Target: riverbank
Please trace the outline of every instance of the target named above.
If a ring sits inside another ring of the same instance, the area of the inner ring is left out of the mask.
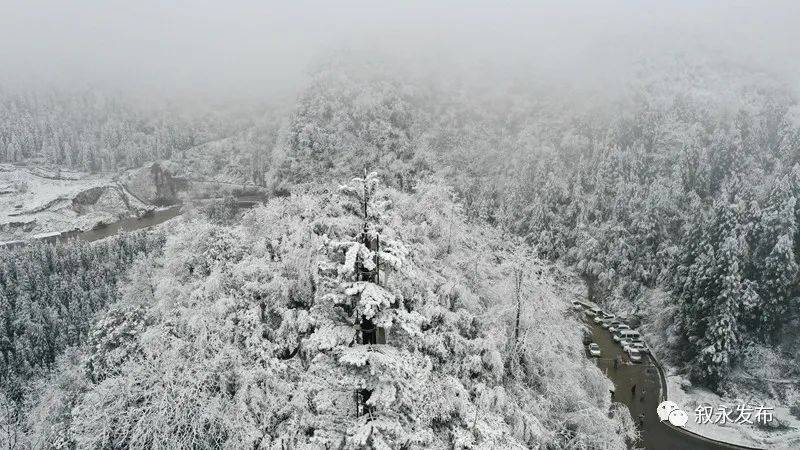
[[[60,232],[51,232],[34,235],[27,239],[11,241],[0,242],[0,247],[11,248],[26,245],[35,241],[51,242],[72,239],[79,239],[90,242],[107,238],[121,232],[129,232],[158,226],[183,214],[186,208],[192,209],[204,204],[209,205],[221,199],[204,199],[185,205],[177,205],[149,210],[140,216],[123,218],[110,223],[104,223],[89,229],[83,229],[77,228]],[[232,206],[238,211],[252,208],[263,203],[265,196],[246,195],[241,197],[234,197]]]
[[[49,241],[74,237],[93,240],[109,236],[123,230],[146,228],[180,214],[181,204],[188,202],[193,203],[212,202],[219,197],[234,196],[237,208],[248,208],[262,203],[267,197],[262,188],[250,185],[195,179],[186,174],[178,164],[167,161],[149,163],[137,168],[122,171],[118,173],[90,174],[54,167],[39,167],[35,165],[0,164],[0,246],[17,246],[33,240]]]
[[[31,239],[45,239],[76,230],[85,231],[131,218],[138,218],[157,212],[158,208],[154,205],[146,203],[130,193],[125,186],[115,181],[113,174],[89,174],[58,169],[2,164],[0,168],[0,241],[5,242],[23,241]]]
[[[27,239],[0,242],[0,247],[11,248],[29,244],[36,241],[51,242],[75,238],[91,242],[109,237],[121,232],[128,232],[148,228],[159,225],[178,216],[182,213],[182,205],[151,210],[139,217],[132,217],[120,219],[116,221],[85,230],[78,228],[66,231],[45,233],[34,235]]]

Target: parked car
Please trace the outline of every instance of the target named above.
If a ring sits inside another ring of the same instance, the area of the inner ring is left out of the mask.
[[[642,355],[640,351],[636,349],[630,348],[627,352],[630,360],[633,362],[641,362],[642,358]]]
[[[639,332],[629,329],[623,329],[614,334],[613,339],[618,342],[622,340],[630,341],[637,340],[641,339]]]
[[[627,348],[623,347],[626,351],[629,349],[635,349],[639,351],[640,353],[644,354],[649,353],[649,350],[644,342],[640,341],[633,341],[628,343]]]
[[[588,347],[589,350],[589,354],[594,357],[599,357],[601,354],[600,348],[598,344],[594,343],[590,343]]]
[[[576,310],[582,310],[583,308],[583,303],[577,300],[573,300],[572,303],[572,308]]]
[[[611,320],[615,319],[615,316],[601,311],[601,312],[594,317],[594,322],[599,324],[606,320],[611,319]]]
[[[603,312],[602,311],[599,307],[592,307],[586,310],[586,314],[591,317],[594,317]]]
[[[625,324],[615,326],[613,332],[609,327],[609,331],[611,331],[615,341],[619,341],[620,335],[623,331],[630,330],[629,326]]]
[[[619,331],[623,329],[630,329],[630,327],[626,324],[620,321],[614,321],[609,328],[609,331],[613,333],[617,333]]]
[[[614,316],[607,318],[602,321],[601,324],[602,327],[608,329],[615,320]]]

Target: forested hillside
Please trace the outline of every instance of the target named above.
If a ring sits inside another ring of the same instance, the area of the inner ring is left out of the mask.
[[[717,62],[678,59],[642,64],[635,78],[619,90],[604,95],[578,90],[572,95],[535,81],[480,82],[467,77],[447,83],[431,82],[401,70],[394,73],[361,65],[320,72],[298,102],[282,152],[276,152],[279,180],[327,177],[357,161],[366,161],[400,189],[413,189],[414,180],[438,172],[453,188],[468,217],[508,229],[535,247],[541,257],[568,262],[586,279],[592,299],[614,305],[620,311],[643,316],[649,289],[669,289],[677,315],[670,338],[676,363],[685,364],[696,381],[716,389],[751,345],[772,347],[777,358],[798,359],[798,341],[790,331],[798,322],[797,264],[799,256],[797,163],[800,156],[800,109],[795,91],[775,76]]]
[[[137,233],[118,237],[93,245],[79,240],[56,244],[36,243],[16,249],[0,249],[0,350],[3,356],[0,362],[0,383],[3,387],[3,394],[20,403],[31,378],[46,375],[66,348],[84,344],[97,312],[116,302],[118,296],[117,285],[129,267],[137,260],[158,254],[163,244],[163,236]]]
[[[0,17],[0,449],[497,449],[578,450],[758,447],[795,448],[800,442],[800,76],[800,2],[790,0],[641,2],[363,2],[125,2],[41,0],[4,5]]]
[[[360,282],[354,264],[373,255],[356,240],[365,226],[360,205],[326,186],[299,186],[289,198],[277,198],[245,215],[240,224],[214,226],[201,217],[183,224],[168,237],[163,255],[130,274],[121,298],[93,325],[88,343],[62,360],[49,379],[34,388],[24,425],[33,446],[124,447],[302,447],[447,448],[468,446],[576,448],[622,448],[636,435],[628,411],[609,404],[610,383],[583,354],[578,323],[568,312],[569,300],[555,293],[561,283],[546,265],[491,227],[467,223],[446,186],[426,183],[417,185],[414,194],[379,188],[369,201],[369,233],[380,233],[381,285]],[[360,346],[356,324],[362,314],[386,329],[386,345]],[[369,389],[368,415],[358,415],[355,393]]]
[[[141,166],[144,162],[162,159],[177,158],[186,150],[209,141],[227,136],[251,123],[254,119],[250,114],[240,115],[240,111],[248,108],[228,108],[218,105],[214,108],[198,103],[157,101],[145,102],[102,90],[89,88],[81,90],[49,90],[11,91],[0,89],[0,162],[40,162],[91,172],[108,171]]]
[[[795,90],[776,76],[719,63],[679,59],[641,65],[635,77],[607,92],[520,77],[489,81],[466,75],[445,78],[395,65],[345,63],[325,66],[311,77],[289,112],[223,120],[215,126],[144,125],[127,107],[65,108],[43,121],[34,113],[6,114],[5,160],[40,159],[91,170],[106,170],[151,159],[170,159],[199,173],[268,185],[277,197],[240,220],[233,211],[208,209],[169,234],[164,254],[137,264],[117,290],[83,300],[78,328],[49,331],[62,314],[24,311],[25,317],[40,317],[9,338],[47,356],[19,366],[45,378],[10,396],[26,401],[15,427],[35,446],[158,446],[173,442],[189,447],[325,444],[450,447],[462,444],[591,448],[597,441],[619,449],[632,437],[629,417],[615,408],[608,419],[607,380],[582,359],[578,323],[564,314],[566,300],[553,294],[553,282],[542,261],[567,265],[581,276],[591,299],[652,329],[656,322],[670,361],[700,384],[724,393],[731,373],[748,364],[748,354],[768,355],[765,370],[775,378],[796,378],[800,360],[799,310],[800,111]],[[375,226],[387,244],[387,283],[380,291],[369,290],[371,316],[391,328],[389,347],[367,353],[350,346],[355,319],[337,298],[365,292],[352,269],[357,253],[347,252],[363,228],[354,206],[330,188],[366,166],[388,187],[376,200]],[[64,153],[54,126],[75,113],[88,141]],[[353,396],[360,388],[373,392],[374,423],[356,420]],[[144,138],[107,143],[102,130],[115,114],[124,115],[125,135]],[[5,102],[8,111],[37,111],[36,103],[18,99]],[[24,294],[36,304],[63,300],[64,295]],[[522,301],[511,285],[519,269],[526,277]],[[20,329],[20,322],[6,317],[6,330]],[[653,293],[665,291],[664,303],[655,303]],[[38,364],[51,368],[52,372],[27,369]],[[114,262],[121,271],[131,258]],[[96,323],[87,317],[101,309]]]

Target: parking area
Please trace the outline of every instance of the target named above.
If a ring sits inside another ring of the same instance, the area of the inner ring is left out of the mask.
[[[607,330],[613,342],[617,344],[620,349],[600,349],[598,343],[593,341],[591,336],[584,336],[584,342],[588,355],[597,358],[606,358],[611,357],[615,366],[625,363],[647,363],[650,351],[639,332],[631,328],[624,320],[604,311],[598,307],[584,302],[573,301],[573,309],[582,314],[583,319],[593,327],[597,327]]]
[[[640,427],[641,439],[638,445],[651,450],[663,450],[683,449],[690,450],[737,449],[741,447],[714,442],[669,426],[659,421],[656,409],[661,400],[661,380],[652,356],[646,349],[642,351],[640,360],[631,360],[631,351],[626,351],[624,339],[615,340],[611,322],[594,321],[598,314],[585,313],[593,308],[603,312],[594,305],[581,302],[573,302],[573,308],[583,317],[590,332],[583,338],[588,357],[595,360],[598,366],[613,383],[615,388],[612,399],[627,405],[636,424]],[[591,343],[600,352],[595,356],[590,350]],[[605,312],[602,317],[607,318]]]

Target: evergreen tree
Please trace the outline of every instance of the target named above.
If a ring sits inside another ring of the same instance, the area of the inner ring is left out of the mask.
[[[744,257],[747,253],[736,207],[724,201],[717,201],[711,216],[702,229],[697,227],[690,228],[687,242],[672,284],[678,294],[683,318],[681,322],[690,345],[687,357],[692,360],[692,377],[712,387],[717,387],[727,374],[739,355],[743,344],[741,319],[744,303],[758,303],[757,294],[753,283],[744,277]]]
[[[63,243],[35,243],[15,249],[0,249],[0,320],[0,379],[8,396],[16,401],[22,401],[26,381],[32,377],[46,374],[58,357],[67,347],[82,345],[95,314],[117,298],[116,285],[138,255],[159,252],[164,237],[160,234],[134,233],[95,243],[76,240]]]
[[[752,298],[755,294],[752,288],[743,278],[740,265],[740,244],[734,236],[729,236],[724,239],[716,253],[715,268],[710,275],[715,277],[711,292],[706,291],[709,298],[708,310],[709,314],[705,320],[705,329],[695,346],[699,349],[698,361],[693,376],[715,389],[726,376],[741,351],[740,326],[741,300]]]
[[[430,375],[430,361],[420,355],[392,343],[418,339],[421,333],[419,327],[424,319],[418,313],[406,310],[398,280],[387,282],[390,272],[401,276],[407,251],[403,245],[382,235],[379,226],[383,210],[380,199],[376,197],[378,181],[376,173],[365,174],[365,178],[354,178],[350,183],[339,190],[354,201],[346,207],[364,220],[362,232],[351,241],[330,241],[327,246],[335,266],[335,271],[322,266],[322,289],[318,293],[320,300],[312,311],[319,328],[308,338],[307,351],[323,353],[327,358],[313,358],[339,376],[328,380],[320,395],[333,399],[355,398],[355,402],[343,401],[351,407],[321,411],[318,444],[339,445],[343,442],[356,447],[392,448],[425,438],[414,434],[418,419],[413,412],[418,408],[420,383]],[[343,428],[342,416],[358,416],[354,427]],[[323,370],[312,365],[311,372]]]
[[[798,292],[796,285],[800,274],[794,250],[796,246],[795,239],[799,236],[795,212],[797,206],[787,178],[780,179],[771,191],[766,206],[763,210],[753,233],[754,249],[752,257],[753,276],[757,281],[761,302],[753,311],[752,329],[761,338],[772,343],[796,304]]]

